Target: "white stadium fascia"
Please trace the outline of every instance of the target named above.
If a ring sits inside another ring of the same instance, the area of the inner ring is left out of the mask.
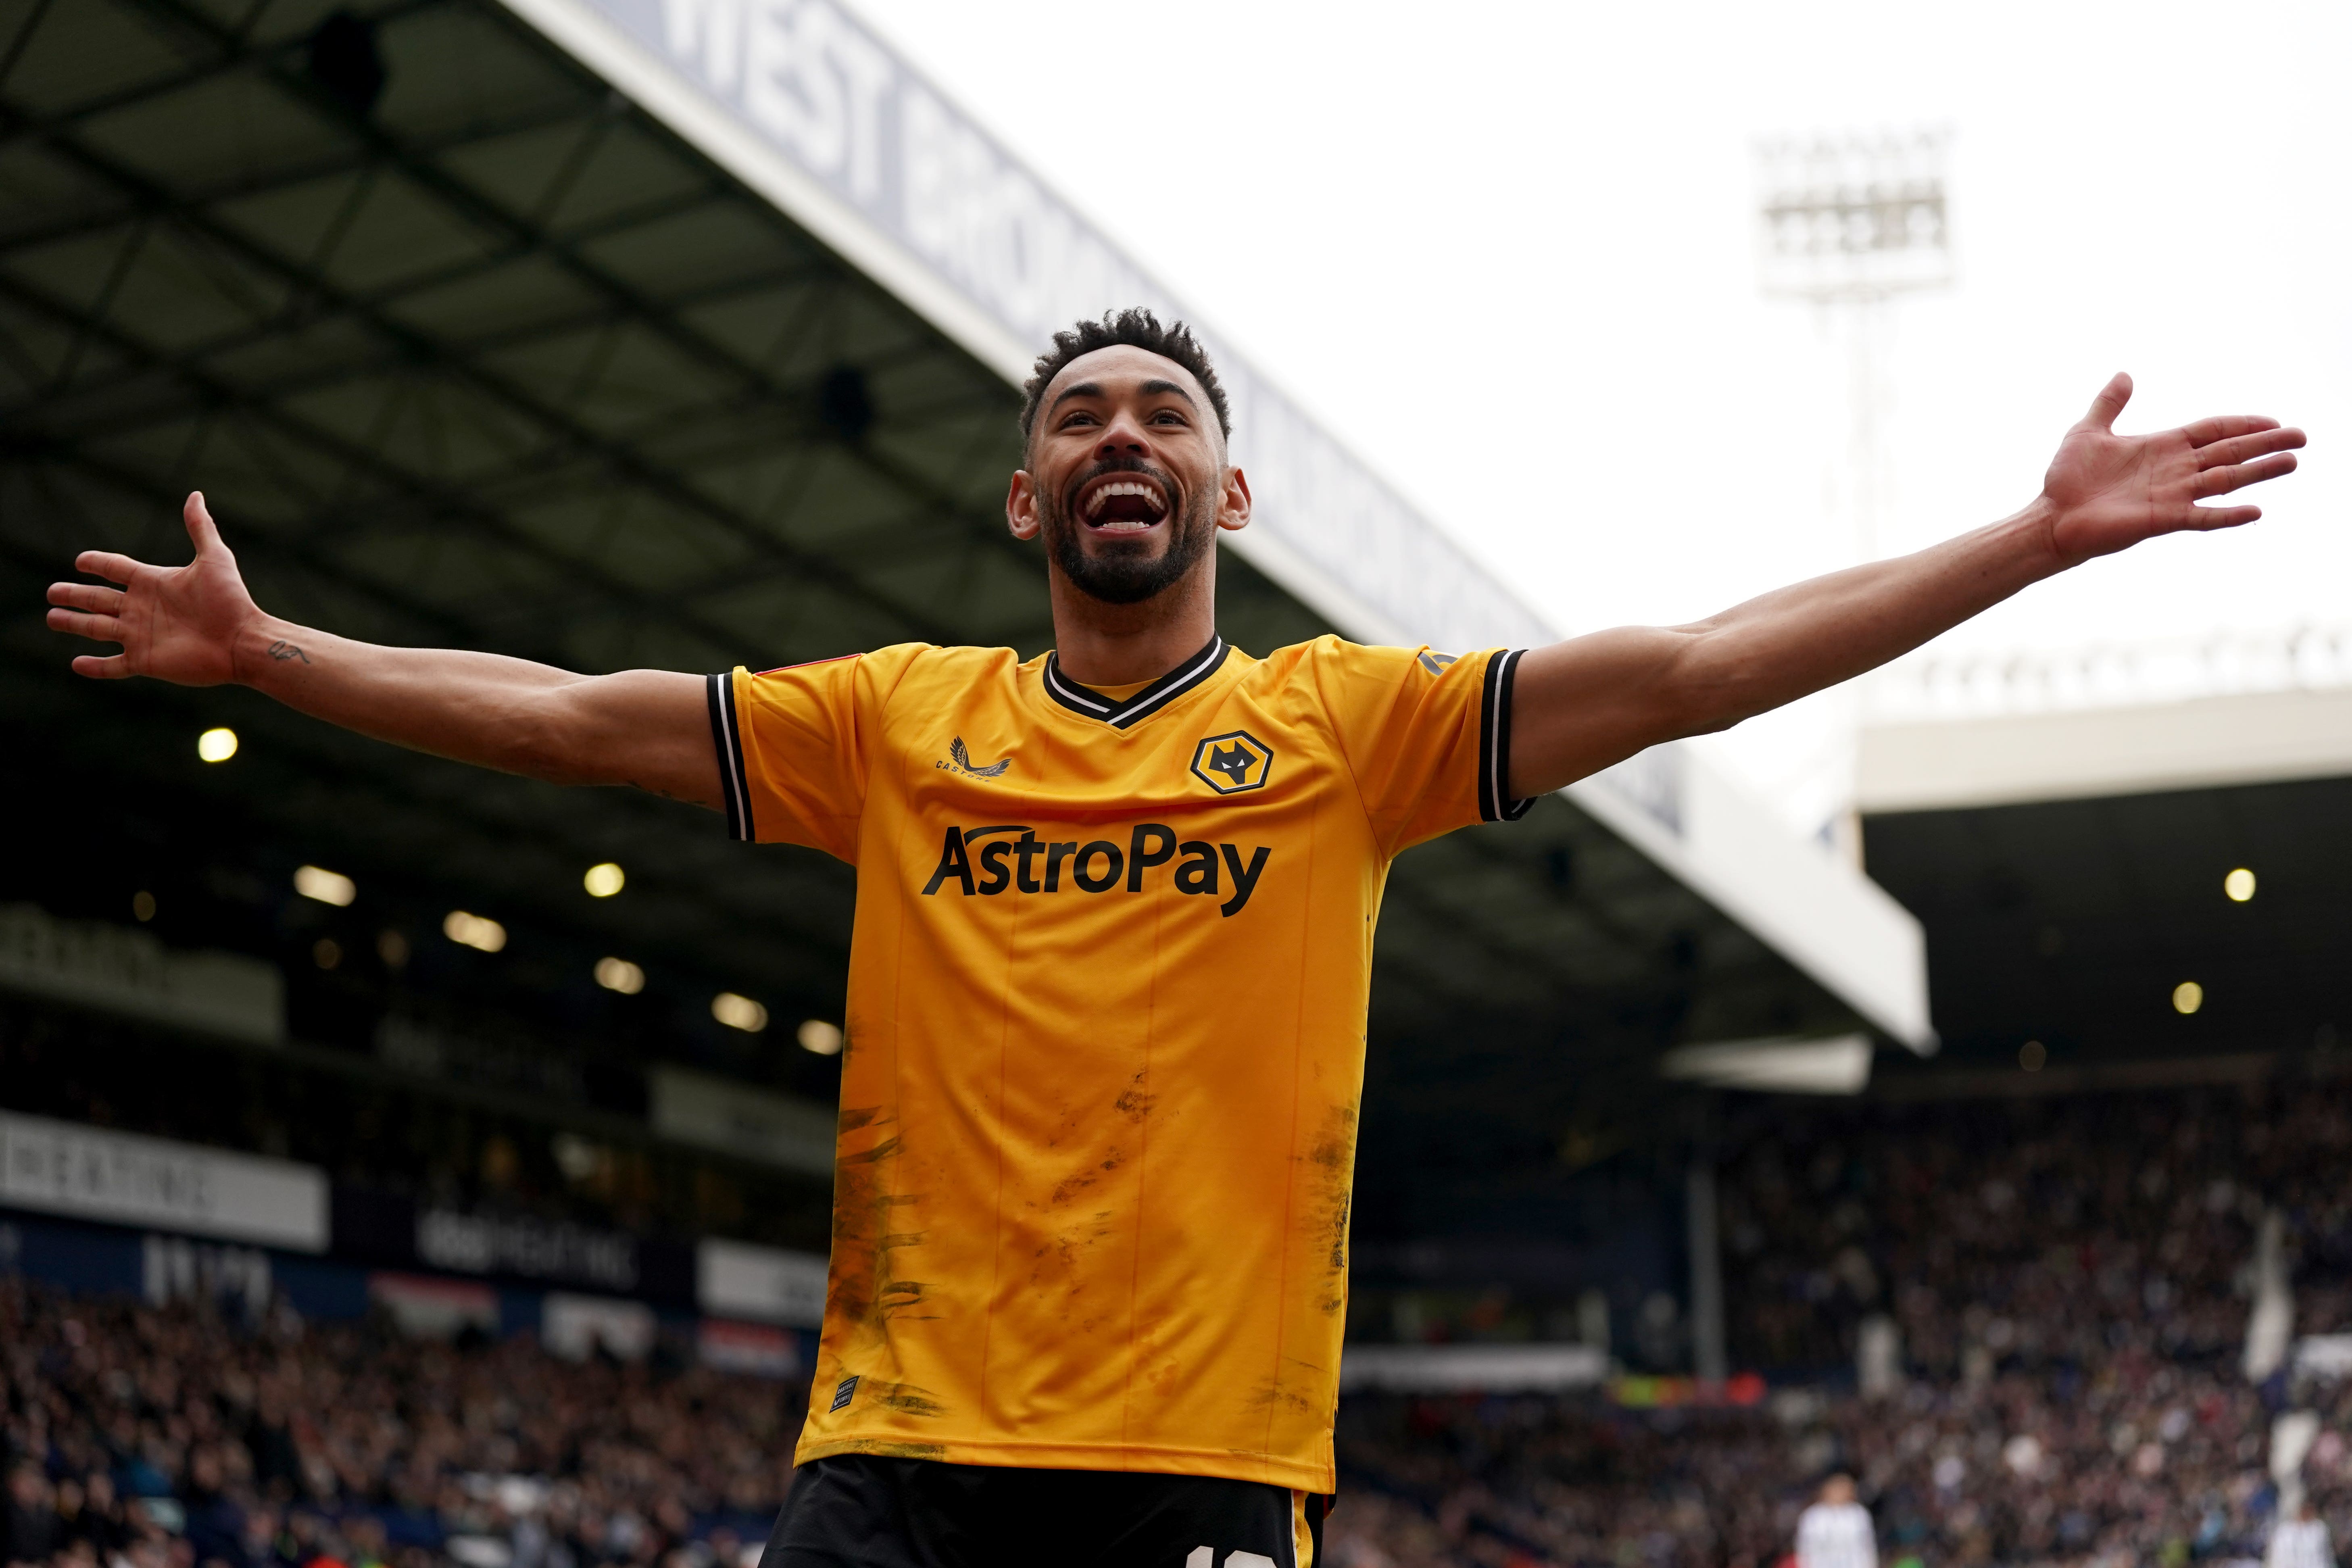
[[[1196,318],[835,0],[500,0],[506,6],[1015,386],[1053,329],[1115,305],[1140,303]],[[1377,644],[1460,648],[1543,644],[1559,635],[1254,367],[1206,330],[1234,405],[1234,448],[1249,468],[1259,506],[1252,528],[1228,541],[1240,556],[1352,638]],[[1790,831],[1687,745],[1662,747],[1567,792],[1579,805],[1852,1007],[1874,1027],[1917,1052],[1934,1049],[1919,923],[1853,867]]]
[[[1860,808],[1870,813],[1965,809],[2070,799],[2089,799],[2352,775],[2352,688],[2236,693],[2181,700],[1865,725],[1859,738]]]

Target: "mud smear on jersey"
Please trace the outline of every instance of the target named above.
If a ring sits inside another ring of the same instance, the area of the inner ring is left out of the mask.
[[[877,1439],[848,1439],[829,1449],[831,1453],[857,1454],[874,1457],[934,1460],[945,1459],[948,1450],[944,1445],[898,1442]]]
[[[898,1315],[901,1309],[921,1304],[927,1298],[928,1286],[925,1282],[893,1280],[882,1285],[877,1294],[877,1306],[882,1315]]]
[[[1027,1286],[1034,1294],[1060,1291],[1058,1319],[1069,1331],[1087,1334],[1101,1325],[1102,1304],[1086,1305],[1087,1288],[1082,1267],[1087,1254],[1120,1234],[1117,1209],[1098,1208],[1083,1215],[1069,1212],[1079,1200],[1105,1201],[1092,1190],[1128,1163],[1129,1152],[1115,1143],[1101,1150],[1094,1163],[1057,1180],[1041,1203],[1032,1200],[1025,1204],[1045,1237],[1032,1250]],[[1112,1106],[1131,1122],[1140,1122],[1157,1098],[1142,1091],[1146,1074],[1138,1071]],[[1047,1145],[1057,1149],[1080,1131],[1087,1116],[1076,1110],[1064,1114],[1057,1133]]]
[[[1105,1158],[1090,1170],[1064,1178],[1055,1184],[1049,1195],[1047,1205],[1059,1208],[1097,1184],[1103,1175],[1115,1172],[1124,1163],[1127,1157],[1123,1150],[1114,1147],[1107,1152]]]
[[[1148,1072],[1139,1070],[1133,1076],[1129,1086],[1114,1102],[1114,1107],[1130,1121],[1139,1124],[1149,1117],[1156,1105],[1159,1096],[1146,1091]]]
[[[1099,1326],[1104,1302],[1087,1300],[1087,1282],[1082,1267],[1086,1255],[1119,1232],[1115,1210],[1100,1209],[1080,1215],[1054,1213],[1054,1206],[1081,1194],[1099,1178],[1097,1173],[1084,1173],[1057,1184],[1047,1205],[1029,1205],[1045,1228],[1046,1237],[1033,1250],[1027,1287],[1040,1298],[1050,1292],[1058,1294],[1058,1317],[1067,1331],[1090,1334]]]
[[[895,1276],[894,1256],[923,1244],[927,1232],[896,1226],[898,1210],[916,1208],[924,1194],[892,1192],[902,1140],[893,1132],[864,1151],[837,1154],[829,1309],[838,1310],[850,1327],[852,1344],[845,1348],[844,1365],[854,1365],[858,1352],[877,1349],[887,1337],[887,1321],[894,1316],[932,1321],[941,1314],[923,1310],[931,1304],[927,1282]],[[879,1107],[844,1108],[837,1121],[844,1134],[887,1122]],[[935,1415],[944,1412],[921,1391],[912,1393],[931,1408],[902,1407],[904,1415]],[[888,1385],[876,1385],[876,1398],[887,1405],[881,1391]]]
[[[930,1391],[908,1384],[861,1384],[861,1388],[874,1403],[900,1414],[919,1417],[935,1418],[946,1415],[946,1407],[933,1396]]]
[[[1313,1414],[1319,1408],[1320,1399],[1293,1387],[1280,1376],[1268,1380],[1252,1391],[1246,1404],[1252,1412],[1263,1412],[1277,1407],[1297,1415]],[[1318,1364],[1284,1356],[1285,1365],[1303,1368],[1312,1374],[1312,1381],[1318,1392],[1325,1381],[1325,1369]]]
[[[1351,1104],[1328,1108],[1312,1142],[1299,1157],[1307,1206],[1300,1220],[1318,1269],[1314,1304],[1327,1318],[1343,1313],[1347,1300],[1348,1232],[1351,1204],[1357,1110]],[[1318,1363],[1286,1355],[1278,1373],[1252,1390],[1247,1406],[1255,1412],[1278,1408],[1298,1415],[1324,1411],[1329,1395],[1329,1370]],[[1305,1390],[1296,1385],[1292,1367],[1307,1373]]]
[[[1340,1105],[1328,1108],[1316,1140],[1306,1153],[1310,1201],[1307,1220],[1324,1268],[1315,1304],[1328,1317],[1343,1312],[1347,1297],[1348,1243],[1352,1198],[1352,1179],[1357,1115],[1354,1106]]]
[[[1066,1278],[1075,1273],[1079,1255],[1114,1233],[1114,1211],[1101,1210],[1087,1217],[1059,1226],[1044,1245],[1034,1248],[1030,1280],[1031,1287],[1042,1289],[1048,1285],[1047,1273],[1057,1272]],[[1076,1295],[1084,1288],[1072,1279],[1067,1283],[1071,1295]]]

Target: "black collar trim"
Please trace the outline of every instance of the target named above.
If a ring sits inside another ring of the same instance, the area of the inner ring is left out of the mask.
[[[1073,711],[1124,731],[1215,674],[1232,650],[1221,636],[1214,636],[1204,648],[1179,665],[1177,668],[1124,700],[1116,700],[1070,679],[1060,671],[1057,655],[1049,652],[1043,671],[1045,689],[1053,700]]]

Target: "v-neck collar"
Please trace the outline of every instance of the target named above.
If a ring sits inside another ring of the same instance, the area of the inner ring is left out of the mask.
[[[1116,699],[1072,680],[1061,671],[1057,653],[1048,653],[1042,672],[1045,692],[1056,702],[1074,712],[1121,730],[1128,729],[1215,674],[1232,650],[1220,634],[1195,655],[1181,662],[1176,668],[1124,699]]]

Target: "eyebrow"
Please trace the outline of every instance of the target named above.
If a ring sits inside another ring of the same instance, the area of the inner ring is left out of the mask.
[[[1181,398],[1197,412],[1198,405],[1181,384],[1167,379],[1155,378],[1145,382],[1139,389],[1144,395],[1172,394]],[[1047,411],[1049,415],[1066,401],[1076,396],[1098,397],[1105,395],[1103,387],[1098,383],[1087,382],[1072,384],[1063,389],[1054,399]]]
[[[1193,405],[1193,401],[1188,392],[1179,384],[1164,379],[1154,379],[1146,382],[1140,389],[1145,395],[1173,394],[1181,397],[1190,405]]]

